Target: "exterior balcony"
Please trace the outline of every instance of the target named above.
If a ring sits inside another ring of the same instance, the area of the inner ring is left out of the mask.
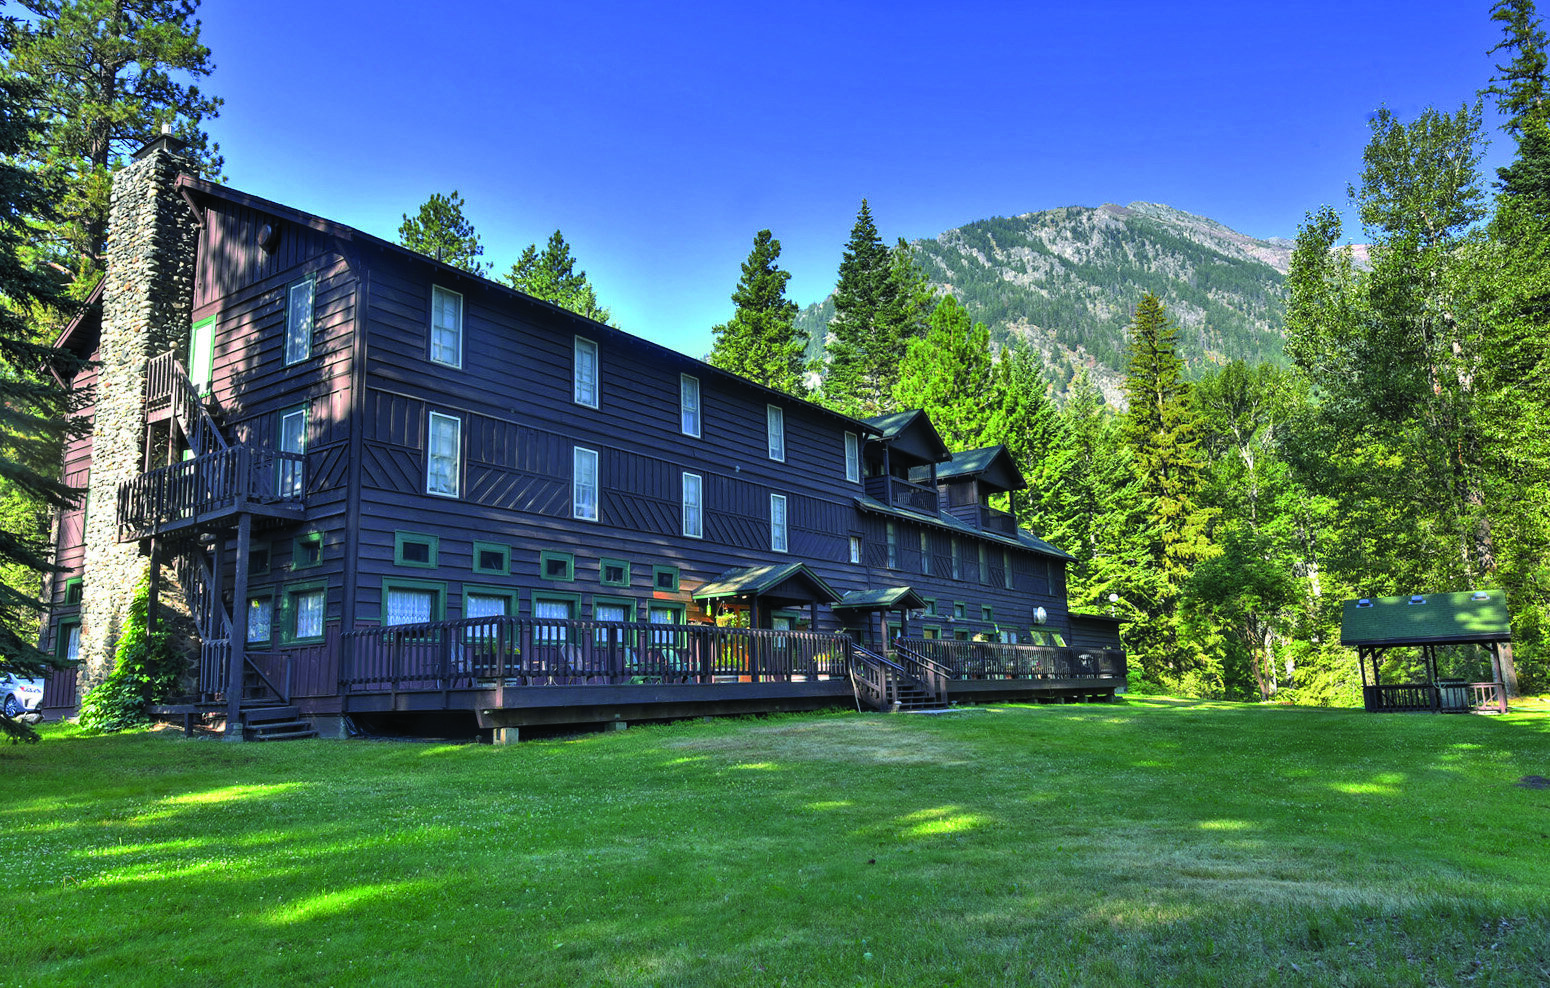
[[[300,519],[305,511],[305,455],[237,445],[225,447],[149,472],[121,485],[118,494],[119,541],[125,542],[198,533],[231,527],[243,513],[265,518]]]
[[[979,514],[979,527],[984,531],[998,534],[1013,538],[1017,538],[1017,523],[1015,517],[1011,513],[986,506],[981,504]]]
[[[866,479],[864,488],[867,495],[892,507],[907,509],[934,515],[938,512],[938,494],[935,488],[912,483],[899,477],[874,476]]]

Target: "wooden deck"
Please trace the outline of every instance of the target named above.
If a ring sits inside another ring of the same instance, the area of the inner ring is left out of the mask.
[[[250,662],[276,697],[314,715],[469,711],[482,728],[640,720],[817,709],[822,707],[864,705],[887,708],[895,695],[882,679],[893,674],[896,688],[924,690],[944,703],[1109,699],[1125,684],[1124,653],[1117,651],[899,639],[883,673],[845,635],[794,631],[749,630],[702,625],[543,620],[500,617],[357,630],[343,635],[332,628],[322,643],[250,654]]]

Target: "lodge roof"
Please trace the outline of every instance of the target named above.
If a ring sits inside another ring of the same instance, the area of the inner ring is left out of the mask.
[[[924,411],[920,409],[911,409],[871,417],[861,420],[879,434],[882,441],[901,451],[929,462],[940,462],[951,460],[954,455],[948,448]]]
[[[891,610],[925,608],[925,601],[911,586],[848,591],[843,595],[840,601],[831,605],[833,610],[850,609],[887,609]]]
[[[939,482],[971,478],[976,478],[986,481],[1002,490],[1018,490],[1026,488],[1027,484],[1006,446],[998,445],[953,453],[951,461],[937,468],[936,475]]]
[[[1344,601],[1340,644],[1382,646],[1511,641],[1511,634],[1505,594],[1498,589],[1349,600]]]
[[[755,596],[778,598],[778,602],[806,602],[835,603],[841,597],[802,561],[730,569],[695,590],[692,595],[697,600]]]
[[[1016,538],[974,527],[948,514],[941,512],[925,512],[908,508],[890,506],[867,495],[860,495],[854,498],[854,502],[861,510],[914,522],[932,525],[959,534],[986,539],[993,542],[1017,546],[1065,560],[1075,560],[1073,556],[1038,538],[1026,530],[1019,528]]]

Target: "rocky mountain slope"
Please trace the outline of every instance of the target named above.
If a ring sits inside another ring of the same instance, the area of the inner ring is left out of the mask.
[[[990,331],[997,345],[1015,337],[1043,353],[1052,384],[1061,391],[1083,366],[1116,406],[1125,363],[1126,329],[1137,301],[1148,291],[1158,295],[1179,327],[1182,353],[1192,369],[1237,358],[1252,361],[1281,359],[1285,277],[1293,244],[1286,239],[1256,240],[1211,220],[1159,204],[1136,202],[1126,206],[1068,207],[971,223],[916,244],[917,259],[933,283],[955,295]],[[831,299],[805,307],[798,320],[819,341],[833,312]]]

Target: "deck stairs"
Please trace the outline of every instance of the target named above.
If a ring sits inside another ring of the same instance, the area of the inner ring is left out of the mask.
[[[254,702],[244,701],[241,712],[244,739],[252,741],[277,741],[316,738],[317,733],[311,722],[302,718],[298,708],[294,705],[269,702]]]
[[[905,666],[888,657],[852,641],[850,654],[851,672],[858,702],[883,712],[909,712],[945,709],[948,705],[944,690],[934,689],[931,684],[912,674]]]

